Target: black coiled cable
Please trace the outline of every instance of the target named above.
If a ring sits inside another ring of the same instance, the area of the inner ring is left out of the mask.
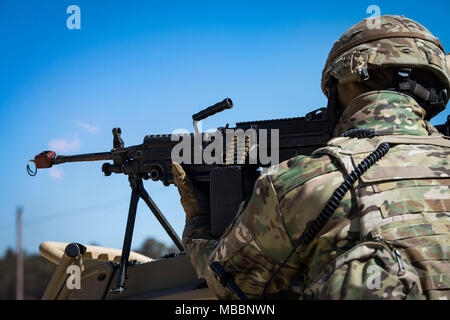
[[[340,136],[342,137],[361,138],[372,138],[376,135],[374,129],[358,128],[354,129],[352,129],[347,131]]]
[[[368,169],[370,167],[384,156],[389,150],[389,144],[384,142],[380,144],[376,150],[359,163],[353,171],[349,175],[345,177],[344,181],[334,192],[325,206],[316,219],[307,225],[306,229],[294,244],[293,248],[285,259],[271,277],[266,284],[263,291],[263,299],[265,299],[267,289],[273,279],[287,262],[300,244],[305,245],[309,244],[317,235],[338,207],[341,201],[347,192],[353,185],[359,177],[363,175]],[[347,132],[351,137],[354,134],[365,138],[365,135],[373,137],[375,134],[373,130],[363,129],[354,129]]]

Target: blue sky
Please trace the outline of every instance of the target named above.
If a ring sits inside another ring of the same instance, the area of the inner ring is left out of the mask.
[[[140,144],[147,133],[169,133],[178,128],[192,129],[191,114],[227,97],[233,98],[234,108],[204,121],[203,128],[211,128],[238,121],[300,116],[313,109],[327,105],[320,88],[321,72],[332,43],[350,26],[369,16],[366,10],[369,5],[379,5],[382,14],[400,14],[421,22],[437,36],[446,48],[450,48],[450,35],[448,31],[449,1],[318,1],[312,2],[282,1],[40,1],[0,0],[0,136],[2,140],[0,210],[0,256],[9,247],[15,248],[15,207],[24,205],[24,245],[27,252],[36,253],[40,243],[47,240],[92,243],[121,248],[130,195],[127,178],[123,175],[103,176],[100,162],[62,165],[51,171],[40,171],[33,179],[26,174],[25,162],[44,149],[55,148],[63,154],[108,151],[112,148],[112,127],[121,127],[126,145]],[[146,188],[180,235],[184,226],[184,215],[175,187],[165,187],[160,183],[146,182]],[[133,248],[139,247],[146,237],[151,236],[170,244],[170,239],[142,202],[138,210]],[[81,8],[81,30],[69,30],[66,26],[66,8],[73,3]],[[444,122],[445,112],[431,123]]]

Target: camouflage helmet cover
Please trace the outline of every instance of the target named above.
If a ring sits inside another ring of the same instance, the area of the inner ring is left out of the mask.
[[[430,71],[436,76],[443,89],[450,91],[450,58],[445,56],[444,48],[438,39],[432,35],[430,31],[417,22],[404,17],[392,15],[378,16],[379,22],[377,27],[370,18],[365,19],[347,30],[334,44],[326,62],[322,75],[321,87],[324,94],[328,97],[327,86],[328,80],[332,77],[336,78],[341,85],[350,82],[361,82],[361,70],[365,69],[370,72],[372,70],[393,67],[406,67]]]

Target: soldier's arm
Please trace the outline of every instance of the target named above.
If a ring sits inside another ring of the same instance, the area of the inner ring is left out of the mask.
[[[213,251],[217,244],[218,240],[212,238],[211,233],[210,216],[197,216],[186,223],[183,234],[183,244],[186,254],[193,265],[198,277],[201,278],[205,278],[205,270],[209,255]]]
[[[191,260],[201,273],[207,280],[209,286],[221,298],[233,298],[230,292],[221,285],[214,273],[208,266],[213,262],[218,261],[225,270],[233,275],[236,283],[249,297],[260,297],[268,281],[274,272],[291,252],[294,242],[291,237],[297,238],[303,231],[308,222],[316,217],[320,204],[326,203],[334,190],[342,180],[342,175],[329,157],[325,156],[310,157],[300,156],[280,164],[279,169],[274,174],[261,176],[256,182],[252,196],[246,204],[242,204],[237,216],[219,241],[201,240],[192,241],[190,251],[194,253]],[[283,268],[271,282],[267,289],[268,294],[288,289],[294,276],[298,273],[300,259],[298,255],[293,255]]]
[[[270,175],[264,175],[256,181],[252,196],[247,203],[242,204],[234,221],[227,229],[221,239],[217,240],[211,239],[209,226],[207,221],[200,218],[187,224],[184,232],[185,248],[199,276],[205,278],[209,286],[219,298],[226,299],[235,298],[229,290],[224,288],[215,274],[208,266],[215,261],[221,264],[225,271],[233,275],[236,283],[249,298],[260,296],[267,281],[273,271],[288,253],[292,246],[284,227],[279,207],[277,195],[272,184]],[[283,283],[283,279],[277,279],[277,286],[285,287],[287,283]],[[295,267],[291,270],[295,274]]]

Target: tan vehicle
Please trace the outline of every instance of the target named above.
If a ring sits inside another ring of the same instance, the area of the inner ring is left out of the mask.
[[[108,300],[119,299],[215,299],[215,295],[208,289],[204,281],[198,279],[192,266],[184,254],[178,254],[155,260],[135,252],[130,252],[129,259],[130,264],[127,269],[127,278],[123,290],[117,290],[119,273],[117,272],[121,256],[121,250],[94,246],[84,246],[76,243],[44,242],[39,247],[41,256],[58,265],[47,287],[42,299],[47,300],[98,299],[104,299]]]

